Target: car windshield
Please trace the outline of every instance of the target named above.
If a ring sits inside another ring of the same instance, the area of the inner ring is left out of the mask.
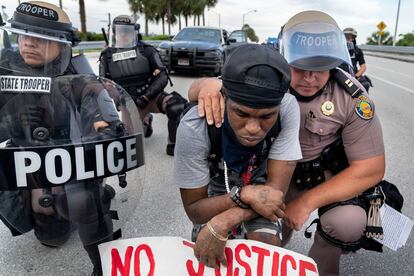
[[[221,39],[220,30],[211,29],[197,28],[187,28],[189,29],[184,29],[179,32],[174,39],[174,40],[179,41],[203,41],[217,43],[221,43]]]
[[[237,41],[235,42],[245,43],[247,42],[246,35],[245,37],[245,32],[243,31],[233,31],[230,36],[229,39],[234,39]]]

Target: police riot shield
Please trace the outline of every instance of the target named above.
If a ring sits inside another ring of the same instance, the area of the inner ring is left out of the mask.
[[[72,234],[77,232],[84,247],[120,237],[122,225],[133,214],[140,197],[145,175],[143,144],[143,131],[138,111],[128,93],[112,81],[94,76],[84,75],[61,76],[57,78],[25,76],[12,74],[0,76],[0,218],[14,236],[34,230],[35,237],[43,244],[53,246],[62,246]]]

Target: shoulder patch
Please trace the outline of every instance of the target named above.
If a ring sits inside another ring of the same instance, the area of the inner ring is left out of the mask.
[[[368,120],[372,119],[374,115],[374,108],[373,104],[369,98],[363,95],[360,95],[357,99],[355,107],[355,111],[357,115],[363,119]]]

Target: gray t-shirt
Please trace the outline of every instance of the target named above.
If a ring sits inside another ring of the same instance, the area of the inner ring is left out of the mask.
[[[210,179],[209,170],[208,157],[210,153],[210,143],[208,135],[207,124],[205,118],[198,117],[197,107],[194,107],[185,114],[180,123],[177,132],[174,159],[173,182],[176,187],[186,189],[199,188],[209,184]],[[299,106],[293,95],[286,94],[282,100],[280,109],[281,123],[281,130],[271,147],[269,154],[269,159],[290,161],[295,160],[300,160],[302,157],[299,140],[300,111]]]

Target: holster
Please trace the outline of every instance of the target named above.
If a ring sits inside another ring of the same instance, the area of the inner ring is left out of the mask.
[[[349,165],[344,149],[342,139],[335,140],[336,141],[324,148],[320,156],[320,157],[310,161],[298,163],[294,172],[292,179],[295,184],[296,184],[298,189],[301,190],[310,189],[325,181],[325,170],[328,170],[334,175],[338,173],[344,169]]]

